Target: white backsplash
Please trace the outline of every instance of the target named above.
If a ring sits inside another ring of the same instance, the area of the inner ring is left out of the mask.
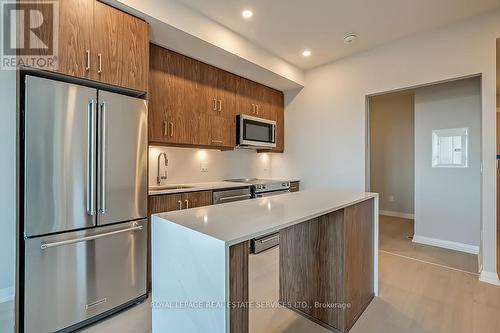
[[[162,185],[167,184],[219,181],[226,179],[251,177],[264,178],[271,178],[271,162],[272,154],[257,154],[254,150],[238,149],[230,151],[207,150],[192,148],[177,148],[171,147],[149,146],[149,186],[156,186],[157,172],[157,158],[160,153],[165,152],[168,158],[168,180],[162,181]],[[205,172],[201,171],[202,167],[206,167],[209,171]],[[161,160],[161,170],[163,170],[163,157]]]

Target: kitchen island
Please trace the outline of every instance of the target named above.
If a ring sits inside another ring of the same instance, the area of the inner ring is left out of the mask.
[[[152,279],[153,333],[174,332],[249,333],[249,308],[257,305],[248,303],[250,239],[276,232],[280,232],[280,304],[335,332],[348,332],[378,291],[378,195],[373,193],[348,193],[325,189],[318,189],[250,200],[152,215]]]

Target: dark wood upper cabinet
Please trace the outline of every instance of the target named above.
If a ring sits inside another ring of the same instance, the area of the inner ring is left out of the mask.
[[[54,71],[71,76],[98,81],[104,83],[145,92],[147,91],[148,62],[149,28],[147,23],[133,16],[95,0],[65,0],[59,2],[58,53],[58,65]]]
[[[236,114],[247,114],[263,118],[275,120],[281,124],[277,127],[283,127],[282,117],[283,93],[177,53],[151,44],[150,49],[149,104],[149,140],[151,144],[225,149],[233,149],[236,145]],[[278,148],[272,151],[283,151],[282,128],[277,128]]]

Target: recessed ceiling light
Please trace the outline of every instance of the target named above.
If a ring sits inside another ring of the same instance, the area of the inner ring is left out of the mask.
[[[304,50],[302,53],[302,54],[304,57],[308,57],[311,56],[312,52],[309,50]]]
[[[350,44],[352,43],[356,40],[358,36],[355,34],[348,34],[348,35],[344,37],[344,43],[346,44]]]
[[[249,19],[250,18],[253,16],[253,12],[250,10],[244,10],[242,13],[243,18]]]

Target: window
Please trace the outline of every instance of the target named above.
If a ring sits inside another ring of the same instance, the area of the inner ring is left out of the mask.
[[[468,128],[455,128],[453,129],[441,129],[432,131],[432,167],[449,167],[468,168]]]

